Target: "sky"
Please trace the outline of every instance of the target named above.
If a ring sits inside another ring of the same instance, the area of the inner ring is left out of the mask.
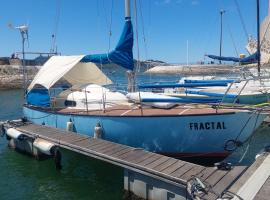
[[[135,39],[134,44],[134,58],[142,60],[149,59],[160,60],[171,63],[186,63],[188,58],[189,62],[197,62],[204,59],[204,54],[219,54],[220,22],[220,9],[226,10],[223,16],[224,23],[223,26],[223,44],[222,55],[227,56],[236,56],[241,53],[247,54],[245,47],[247,39],[235,1],[236,0],[136,0],[136,7],[135,0],[131,0],[132,7],[131,11],[134,28]],[[49,52],[52,45],[52,34],[56,34],[56,44],[58,51],[63,55],[75,55],[99,53],[105,53],[114,48],[121,33],[124,22],[124,0],[15,0],[9,1],[5,0],[1,0],[0,25],[0,57],[9,56],[14,52],[21,52],[21,37],[18,30],[9,28],[8,24],[15,26],[25,24],[29,26],[29,42],[26,46],[26,51],[43,52]],[[243,19],[248,34],[256,36],[256,0],[237,0]],[[268,0],[261,0],[261,22],[268,12]]]

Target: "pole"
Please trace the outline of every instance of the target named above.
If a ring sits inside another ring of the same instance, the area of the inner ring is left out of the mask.
[[[26,80],[26,76],[25,61],[25,46],[24,48],[25,40],[25,36],[24,34],[26,33],[22,32],[21,31],[22,41],[22,53],[23,57],[22,61],[23,75],[23,82],[24,96],[25,98],[26,92],[26,83],[27,85]]]
[[[130,20],[131,19],[131,15],[130,12],[131,14],[130,9],[130,0],[125,0],[125,18],[126,20]]]
[[[220,58],[222,55],[222,45],[223,31],[223,15],[225,12],[225,10],[222,10],[220,11],[221,19],[220,34]],[[221,64],[221,60],[220,59],[219,64]]]
[[[260,2],[261,1],[257,0],[257,46],[258,62],[258,76],[260,72],[261,62],[260,63],[261,58],[260,43]]]
[[[189,41],[187,39],[187,68],[189,65]]]

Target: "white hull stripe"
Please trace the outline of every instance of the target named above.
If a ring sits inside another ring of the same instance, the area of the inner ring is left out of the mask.
[[[191,109],[188,109],[190,108],[186,109],[180,112],[178,115],[182,115],[183,114],[189,110]]]

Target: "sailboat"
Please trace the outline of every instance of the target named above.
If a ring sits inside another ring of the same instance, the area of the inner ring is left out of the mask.
[[[165,95],[146,94],[139,91],[137,101],[130,99],[131,92],[127,96],[117,91],[111,90],[106,86],[113,82],[98,68],[98,64],[113,62],[129,70],[133,70],[133,31],[130,13],[130,0],[125,0],[125,24],[122,34],[115,50],[107,54],[70,56],[52,56],[37,74],[27,91],[27,102],[23,107],[24,118],[33,123],[62,129],[66,129],[68,124],[72,123],[72,131],[93,136],[95,127],[102,129],[101,138],[107,140],[178,158],[210,158],[216,161],[224,159],[240,144],[244,143],[260,125],[267,115],[260,110],[219,109],[206,106],[195,106],[188,104],[182,105],[178,98],[170,98]],[[60,87],[57,83],[64,81],[70,88]],[[164,104],[174,104],[164,108]],[[158,102],[146,102],[150,99]]]
[[[247,49],[251,55],[247,57],[242,58],[211,55],[207,55],[209,58],[221,61],[228,61],[238,63],[242,65],[253,63],[258,63],[258,75],[260,76],[255,77],[256,73],[249,71],[249,73],[243,72],[233,79],[227,80],[224,78],[213,76],[209,76],[205,79],[202,77],[198,77],[195,80],[194,77],[183,77],[180,82],[194,83],[205,82],[222,82],[227,81],[233,83],[222,87],[209,87],[181,90],[182,91],[177,90],[173,91],[173,93],[169,91],[168,95],[173,96],[184,98],[219,98],[227,103],[252,104],[259,104],[269,102],[270,96],[269,94],[270,90],[270,84],[269,80],[270,78],[268,74],[264,74],[263,78],[260,69],[260,62],[269,62],[270,49],[266,47],[269,42],[269,33],[270,18],[268,13],[260,27],[259,16],[259,11],[257,17],[258,31],[258,40],[249,40],[249,44],[247,45]],[[269,3],[269,10],[270,8],[270,1]],[[259,8],[259,0],[258,3]]]

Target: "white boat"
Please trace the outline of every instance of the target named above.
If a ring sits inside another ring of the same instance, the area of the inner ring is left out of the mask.
[[[227,103],[250,104],[258,104],[265,103],[269,102],[270,96],[269,91],[270,93],[270,77],[252,78],[240,79],[230,79],[219,77],[210,76],[206,77],[184,77],[178,82],[183,83],[190,83],[201,82],[205,81],[208,82],[229,81],[226,86],[213,86],[209,87],[189,88],[183,88],[165,89],[164,94],[166,95],[184,98],[218,98],[224,102],[222,103]]]

